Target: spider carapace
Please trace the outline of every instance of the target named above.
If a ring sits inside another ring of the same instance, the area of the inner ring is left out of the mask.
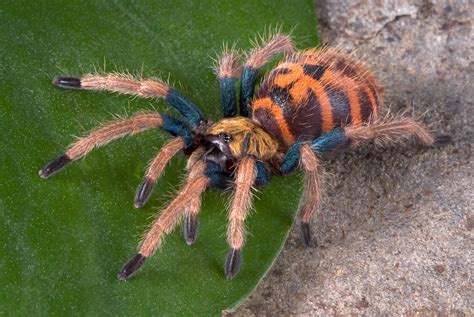
[[[382,105],[382,89],[368,69],[361,63],[336,50],[328,48],[295,52],[290,36],[276,34],[253,49],[241,68],[238,54],[233,50],[225,50],[218,60],[216,70],[220,86],[222,107],[224,118],[216,123],[208,121],[199,108],[163,81],[138,79],[124,74],[90,74],[81,78],[60,76],[52,82],[59,87],[92,90],[103,90],[143,97],[162,98],[182,115],[183,119],[156,113],[140,113],[129,118],[121,119],[94,130],[71,145],[66,152],[45,166],[40,172],[41,178],[47,178],[71,162],[85,156],[94,148],[126,135],[152,128],[161,128],[173,136],[151,162],[135,195],[135,207],[142,207],[150,198],[154,186],[170,159],[181,151],[189,155],[186,181],[181,189],[154,221],[139,247],[138,253],[125,264],[118,274],[118,279],[128,279],[160,247],[163,238],[184,218],[184,239],[190,245],[197,239],[198,221],[202,194],[206,188],[232,189],[233,193],[229,207],[227,238],[229,249],[225,265],[225,275],[231,279],[239,272],[245,236],[244,223],[251,205],[251,186],[266,186],[272,174],[285,175],[300,167],[306,176],[298,214],[304,244],[309,245],[311,237],[309,225],[310,218],[318,212],[321,193],[319,154],[343,147],[356,146],[366,141],[382,144],[403,142],[412,137],[428,147],[444,143],[450,138],[444,136],[436,137],[422,124],[410,118],[378,115]],[[284,53],[284,59],[265,76],[256,94],[254,92],[259,69],[278,53]],[[236,81],[241,78],[239,107],[237,108]]]

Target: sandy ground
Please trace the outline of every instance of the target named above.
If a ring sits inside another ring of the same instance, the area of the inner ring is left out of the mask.
[[[324,157],[324,165],[329,174],[327,196],[320,215],[312,221],[313,232],[319,243],[317,247],[305,249],[299,241],[299,228],[295,228],[275,266],[254,294],[234,315],[239,316],[309,315],[434,316],[474,316],[473,267],[474,189],[472,155],[474,107],[474,37],[473,33],[474,5],[471,1],[408,0],[364,1],[316,0],[321,38],[332,46],[337,45],[349,50],[357,48],[356,55],[361,56],[373,67],[387,89],[386,102],[393,112],[408,110],[426,114],[423,120],[436,130],[453,137],[455,143],[441,149],[424,149],[407,145],[381,151],[368,146],[356,151]]]

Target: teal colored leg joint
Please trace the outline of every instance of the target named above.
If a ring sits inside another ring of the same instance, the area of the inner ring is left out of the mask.
[[[236,105],[237,107],[236,99],[235,82],[235,78],[222,78],[219,79],[221,98],[221,103],[224,117],[236,117]]]
[[[249,103],[252,98],[254,94],[255,84],[257,76],[257,69],[250,67],[244,67],[242,71],[241,80],[240,108],[240,115],[242,116],[249,117],[250,115]]]
[[[202,111],[193,103],[175,90],[171,89],[168,93],[165,99],[168,104],[169,104],[179,112],[183,115],[194,129],[200,122],[204,120],[204,115]]]
[[[260,161],[257,161],[256,165],[257,169],[256,184],[258,186],[264,187],[267,186],[270,180],[270,174],[266,167],[264,163]]]
[[[332,150],[340,146],[345,145],[347,141],[345,137],[344,128],[336,128],[309,143],[311,149],[318,153],[324,153]],[[301,148],[305,142],[298,142],[290,146],[285,156],[281,165],[281,170],[282,174],[286,174],[290,173],[296,169],[299,163],[300,159],[300,152]]]
[[[162,115],[163,121],[162,129],[168,132],[174,136],[178,136],[182,137],[185,142],[186,147],[192,146],[193,142],[193,135],[189,127],[183,122],[176,118],[172,116],[166,115]]]

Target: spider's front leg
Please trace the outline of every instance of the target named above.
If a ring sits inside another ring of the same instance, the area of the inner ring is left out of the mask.
[[[123,280],[127,279],[133,275],[143,264],[147,258],[151,257],[161,245],[165,235],[172,231],[182,217],[189,205],[196,202],[200,202],[201,196],[210,183],[210,178],[205,175],[207,164],[201,160],[194,164],[189,172],[186,182],[180,191],[176,196],[160,214],[153,223],[150,229],[145,236],[139,248],[139,252],[133,257],[123,266],[118,275],[118,279]]]
[[[44,179],[49,177],[63,168],[72,162],[85,156],[96,147],[102,146],[110,142],[126,135],[141,132],[153,128],[160,128],[174,135],[177,135],[180,141],[174,141],[177,148],[184,148],[186,144],[192,142],[191,132],[187,126],[179,120],[167,115],[161,115],[157,113],[142,113],[129,118],[122,119],[112,122],[92,131],[85,137],[81,138],[70,146],[66,152],[50,162],[39,172],[39,176]]]
[[[235,189],[230,206],[229,215],[228,214],[229,221],[227,234],[227,238],[230,249],[227,255],[225,266],[225,275],[230,279],[234,278],[240,270],[240,266],[242,255],[242,250],[245,240],[245,220],[248,214],[251,204],[252,193],[251,192],[252,187],[257,177],[258,172],[255,159],[249,156],[246,156],[241,159],[236,168],[235,185]]]
[[[81,78],[76,77],[60,76],[53,80],[53,84],[61,88],[90,90],[99,91],[108,91],[136,96],[146,98],[162,98],[172,107],[182,114],[183,116],[194,129],[205,119],[201,110],[189,100],[176,90],[171,87],[167,84],[160,80],[142,79],[138,79],[126,74],[113,73],[111,74],[90,74],[86,75]]]
[[[196,240],[198,232],[198,216],[200,211],[202,195],[206,188],[211,187],[220,189],[224,189],[228,188],[230,176],[229,172],[222,169],[220,165],[211,161],[206,161],[205,156],[206,151],[204,147],[197,147],[189,157],[186,168],[188,173],[186,182],[181,190],[157,218],[146,235],[139,249],[139,253],[130,259],[123,267],[119,273],[118,279],[127,279],[133,275],[141,266],[147,258],[151,256],[161,245],[163,237],[172,230],[184,215],[184,224],[183,228],[185,241],[189,245],[193,244]],[[261,176],[262,182],[266,181],[268,177],[263,171]]]

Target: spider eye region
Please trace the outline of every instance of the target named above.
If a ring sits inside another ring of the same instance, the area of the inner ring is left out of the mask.
[[[206,133],[206,140],[217,148],[230,159],[239,159],[246,155],[252,155],[261,160],[267,160],[276,154],[278,147],[278,142],[266,132],[255,122],[247,118],[241,117],[233,117],[224,119],[211,126]]]
[[[232,140],[232,136],[228,134],[220,132],[218,136],[221,141],[222,139],[222,142],[226,143],[230,143]]]

